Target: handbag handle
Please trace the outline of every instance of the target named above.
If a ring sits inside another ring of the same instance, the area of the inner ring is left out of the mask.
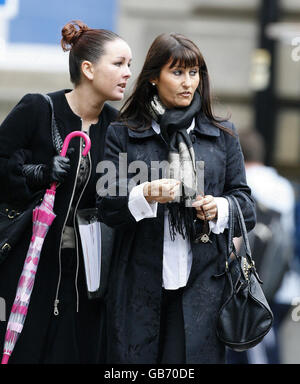
[[[236,213],[244,245],[247,259],[249,260],[252,265],[255,265],[252,258],[252,254],[247,233],[247,231],[243,215],[238,201],[235,196],[225,196],[228,201],[229,205],[229,222],[228,245],[228,254],[229,258],[235,248],[233,243],[234,215]]]
[[[247,231],[243,215],[238,201],[235,196],[231,196],[235,204],[237,210],[237,214],[240,227],[242,235],[246,253],[250,260],[252,261],[252,254],[251,250],[247,233]]]
[[[225,196],[228,202],[229,216],[229,220],[228,239],[228,251],[227,253],[229,257],[231,254],[235,249],[233,241],[234,220],[234,208],[233,203],[230,197],[229,196]]]

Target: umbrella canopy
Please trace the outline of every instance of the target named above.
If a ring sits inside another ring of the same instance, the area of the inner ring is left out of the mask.
[[[36,207],[33,211],[33,228],[31,242],[25,260],[22,272],[18,283],[16,295],[9,318],[5,338],[3,356],[1,364],[7,364],[18,338],[22,331],[24,325],[33,288],[41,252],[44,240],[52,223],[56,216],[53,211],[56,189],[56,183],[53,183],[50,189],[47,190],[40,206]],[[76,136],[80,136],[84,138],[86,145],[82,154],[86,156],[89,151],[91,144],[89,137],[81,131],[74,131],[66,137],[60,156],[65,156],[67,151],[68,146],[71,139]]]

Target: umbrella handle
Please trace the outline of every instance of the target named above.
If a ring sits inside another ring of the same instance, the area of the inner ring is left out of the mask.
[[[82,155],[85,156],[87,155],[90,149],[91,145],[91,141],[88,135],[85,133],[81,131],[74,131],[69,134],[66,137],[64,141],[62,149],[60,155],[61,156],[65,157],[66,155],[70,140],[75,137],[82,137],[85,141],[85,147],[83,150]],[[56,189],[56,182],[53,182],[51,185],[50,189],[55,191]]]
[[[85,147],[82,153],[83,156],[86,156],[88,153],[90,149],[91,145],[91,141],[88,135],[85,133],[81,131],[74,131],[69,134],[66,137],[64,141],[62,149],[60,155],[61,156],[65,157],[66,155],[70,140],[75,137],[82,137],[85,141]]]

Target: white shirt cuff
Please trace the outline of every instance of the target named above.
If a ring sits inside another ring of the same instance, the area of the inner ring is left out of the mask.
[[[156,202],[152,203],[148,203],[144,196],[143,188],[146,183],[142,183],[134,187],[131,191],[129,195],[128,207],[131,213],[137,222],[145,218],[155,218],[157,215],[157,209],[158,203]]]
[[[216,220],[209,221],[209,224],[211,232],[218,234],[223,233],[226,228],[228,228],[229,208],[227,199],[222,197],[216,197],[215,200],[217,205],[218,213],[218,219]]]

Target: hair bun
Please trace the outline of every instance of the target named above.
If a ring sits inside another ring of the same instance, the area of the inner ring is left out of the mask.
[[[68,23],[63,27],[62,32],[61,46],[64,51],[68,51],[71,50],[74,45],[82,34],[84,32],[88,30],[89,30],[88,26],[79,20],[75,20]]]

